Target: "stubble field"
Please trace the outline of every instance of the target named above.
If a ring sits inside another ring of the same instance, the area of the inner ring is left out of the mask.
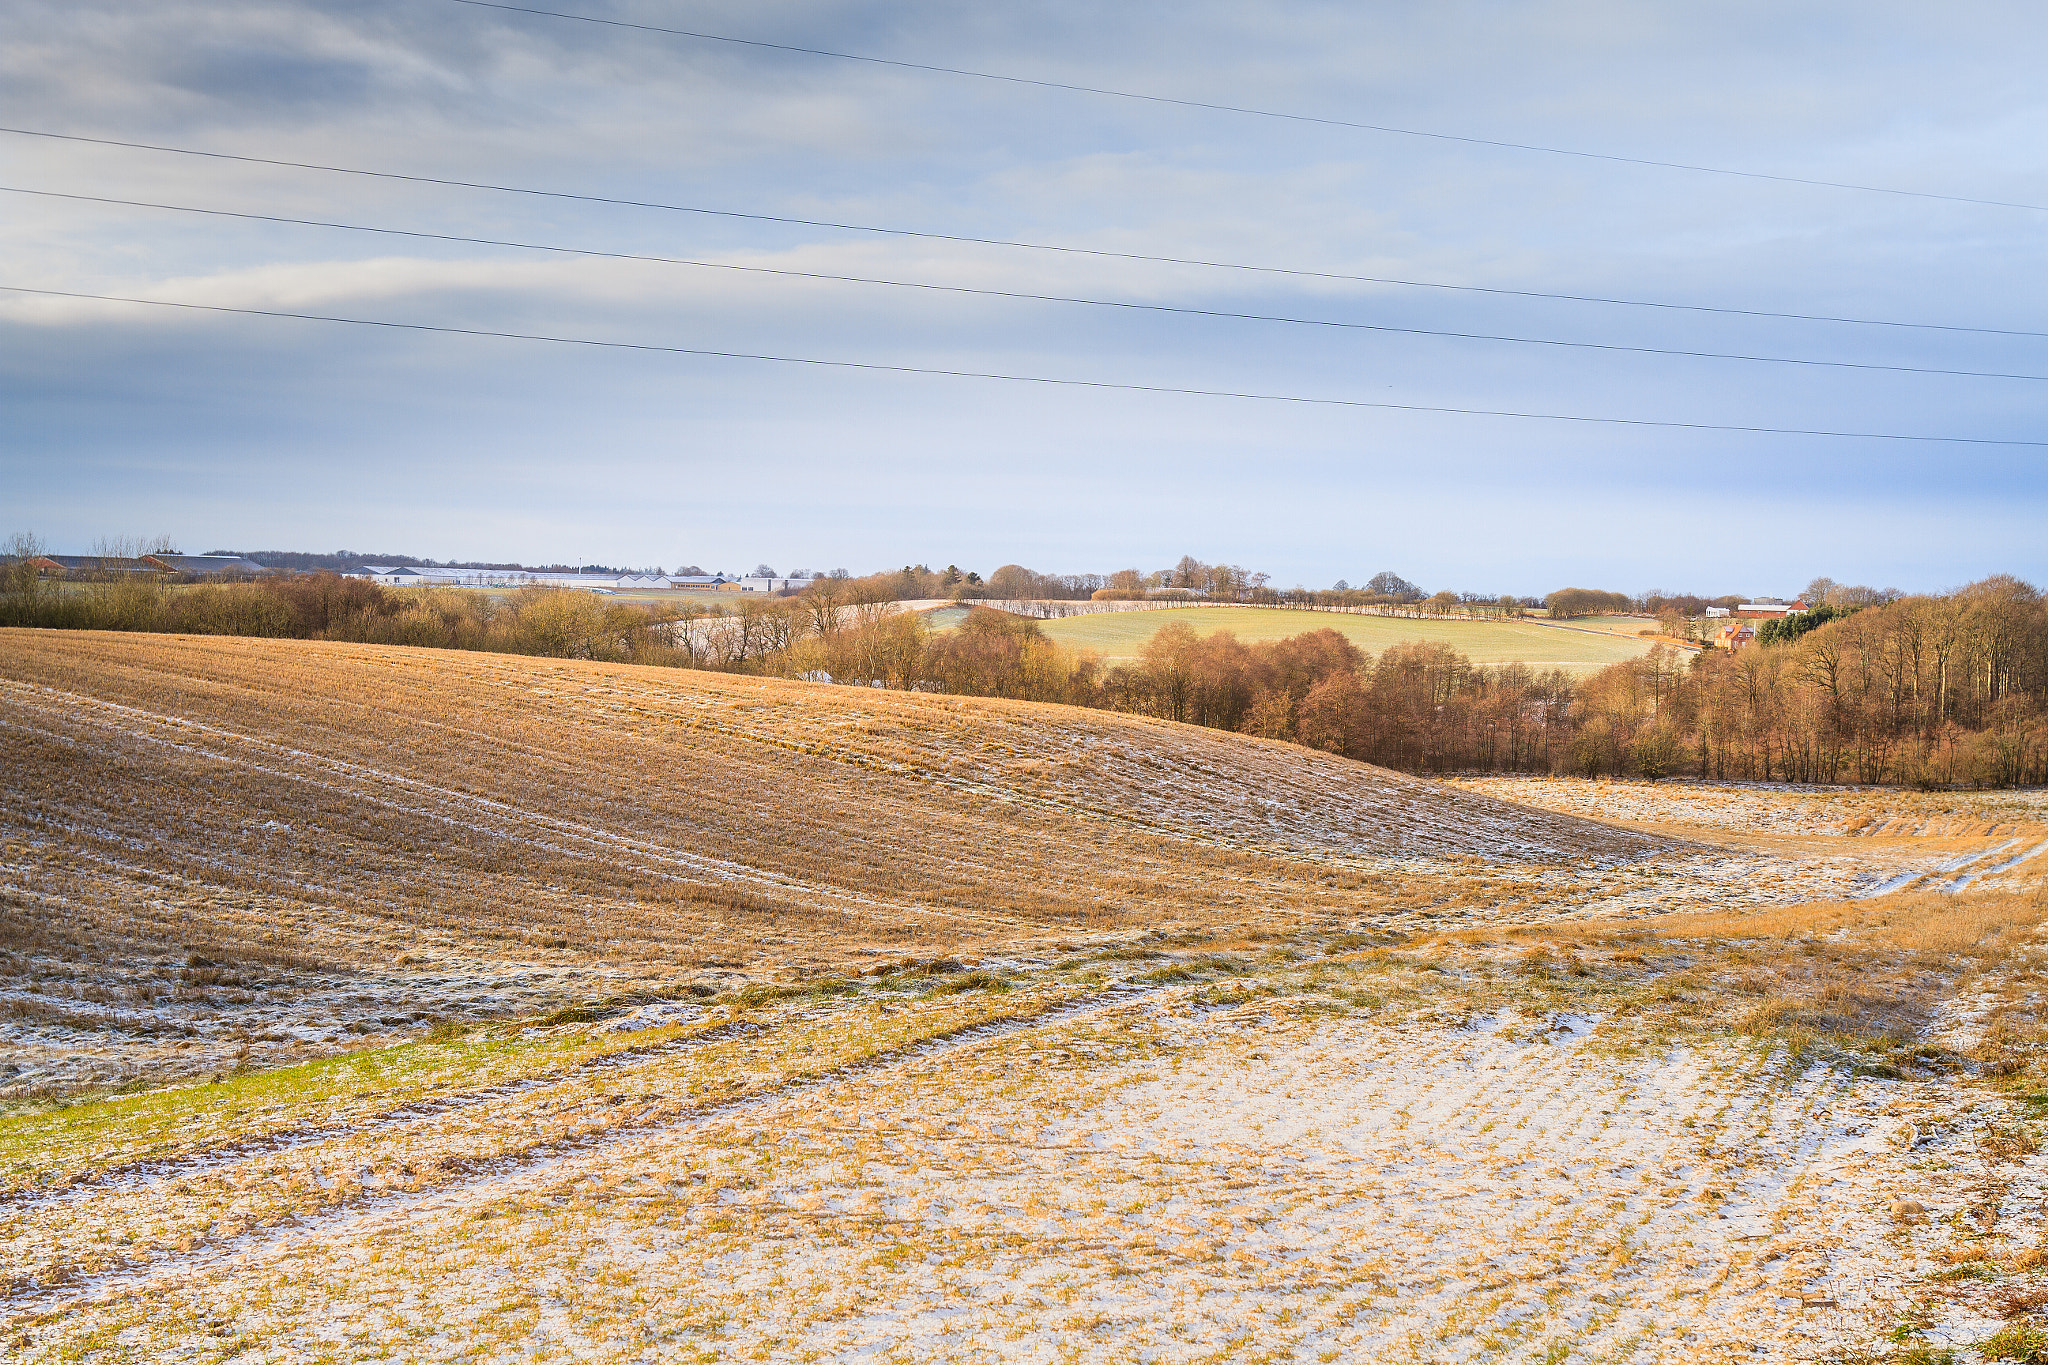
[[[282,642],[12,633],[0,641],[0,737],[7,747],[0,1043],[12,1072],[0,1138],[5,1347],[25,1359],[1880,1360],[2026,1339],[2047,1296],[2038,1145],[2048,830],[2038,794],[1918,794],[1505,779],[1434,784],[1264,741],[1099,713],[541,660]]]

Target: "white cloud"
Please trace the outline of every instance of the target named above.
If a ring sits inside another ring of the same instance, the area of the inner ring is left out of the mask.
[[[929,554],[1095,568],[1198,531],[1208,550],[1314,583],[1393,561],[1434,581],[1541,589],[1550,577],[1710,579],[1730,540],[1671,535],[1671,526],[1739,525],[1743,583],[1861,553],[1853,527],[1816,529],[1801,507],[1727,492],[1765,477],[1809,500],[1854,495],[1899,554],[1903,582],[1941,554],[2042,574],[2043,462],[2011,449],[1908,447],[1301,410],[640,358],[1,295],[1,470],[48,528],[179,505],[227,542],[345,539],[438,553],[522,554],[549,517],[581,518],[650,560],[671,560],[686,493],[588,503],[569,447],[639,480],[717,488],[727,556],[863,563]],[[1504,287],[2034,328],[2039,215],[1601,163],[864,67],[429,3],[201,0],[157,5],[17,3],[0,57],[0,122],[305,161],[835,221]],[[1448,132],[2031,202],[2048,194],[2048,103],[2033,63],[2048,17],[2022,3],[1733,5],[1689,9],[1575,0],[1512,8],[1431,4],[1243,6],[701,5],[690,21],[713,31]],[[1196,319],[397,240],[9,197],[0,224],[0,283],[740,350],[1444,404],[1849,429],[2039,435],[2043,385],[1606,356]],[[827,273],[1664,346],[2039,372],[2040,342],[1707,317],[1236,274],[450,189],[0,136],[0,183]],[[466,517],[407,519],[330,481],[343,458],[472,487]],[[591,12],[675,23],[673,6],[622,0]],[[235,471],[293,450],[282,479]],[[1475,536],[1433,529],[1446,501]],[[749,549],[767,521],[793,541]]]

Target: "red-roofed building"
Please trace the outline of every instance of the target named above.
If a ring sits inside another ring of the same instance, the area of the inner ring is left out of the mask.
[[[1731,621],[1720,627],[1710,642],[1713,647],[1720,648],[1735,652],[1755,642],[1756,632],[1755,627]]]

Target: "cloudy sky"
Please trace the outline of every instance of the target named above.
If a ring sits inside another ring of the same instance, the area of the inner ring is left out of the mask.
[[[1047,89],[433,0],[6,1],[0,119],[9,128],[661,205],[640,208],[0,133],[0,286],[807,360],[1400,405],[1346,406],[974,379],[393,329],[17,293],[0,294],[0,519],[62,548],[167,531],[184,549],[345,548],[446,557],[864,571],[914,560],[1075,572],[1160,567],[1189,552],[1315,587],[1392,568],[1430,588],[1537,593],[1563,585],[1789,593],[1814,575],[1925,590],[2003,570],[2048,580],[2048,448],[2048,408],[2048,382],[1986,375],[2048,375],[2048,210],[2048,170],[2048,13],[2037,3],[1757,3],[991,4],[534,0],[584,16],[1351,122],[1907,191],[1901,195],[1690,171]],[[699,262],[646,262],[101,203],[56,194]],[[1620,425],[1403,410],[1404,405],[1699,425]],[[1835,362],[1826,366],[1649,354],[1616,347]],[[1537,298],[1488,289],[1696,306],[1680,310]],[[1338,324],[1237,319],[1101,305],[1142,304]],[[1933,325],[1907,327],[1759,317],[1702,308]],[[1779,435],[1711,427],[1786,428],[1871,435]]]

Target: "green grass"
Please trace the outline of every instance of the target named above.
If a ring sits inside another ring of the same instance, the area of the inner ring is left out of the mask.
[[[970,612],[968,607],[946,607],[928,611],[924,614],[927,625],[934,630],[948,630],[958,626]]]
[[[392,1107],[466,1089],[555,1072],[599,1056],[644,1048],[691,1031],[690,1025],[623,1033],[511,1036],[492,1031],[441,1042],[421,1042],[361,1051],[266,1071],[230,1074],[218,1083],[201,1082],[143,1094],[69,1103],[0,1120],[0,1190],[11,1190],[137,1161],[160,1159],[300,1126],[352,1121]]]
[[[1217,607],[1084,615],[1040,623],[1049,636],[1069,646],[1095,651],[1111,663],[1135,659],[1151,636],[1170,622],[1186,622],[1203,636],[1227,630],[1246,642],[1277,640],[1324,628],[1338,630],[1362,649],[1375,654],[1402,641],[1447,642],[1477,663],[1523,662],[1585,671],[1639,656],[1649,648],[1648,642],[1632,634],[1591,633],[1522,621],[1423,620],[1255,607]],[[1595,621],[1633,621],[1635,629],[1650,623],[1630,618],[1590,618]],[[1612,629],[1595,625],[1594,633]]]
[[[1632,615],[1607,615],[1563,619],[1555,624],[1579,630],[1596,631],[1631,637],[1638,636],[1643,630],[1658,630],[1658,622],[1654,619]]]
[[[522,1079],[569,1080],[574,1068],[593,1059],[652,1049],[674,1039],[715,1030],[719,1020],[627,1032],[573,1030],[532,1033],[492,1026],[459,1038],[396,1045],[140,1094],[57,1104],[0,1120],[0,1193],[44,1186],[139,1162],[180,1157],[297,1128],[347,1125],[414,1103]],[[730,1040],[725,1050],[749,1059],[733,1076],[771,1087],[987,1021],[1032,1017],[1076,995],[1070,985],[1012,995],[1010,981],[979,972],[942,981],[931,997],[883,1014],[852,1003],[816,1019],[817,993],[805,987],[787,1011],[773,997],[735,1003],[766,1031]],[[724,1055],[716,1046],[698,1055],[714,1061]]]

